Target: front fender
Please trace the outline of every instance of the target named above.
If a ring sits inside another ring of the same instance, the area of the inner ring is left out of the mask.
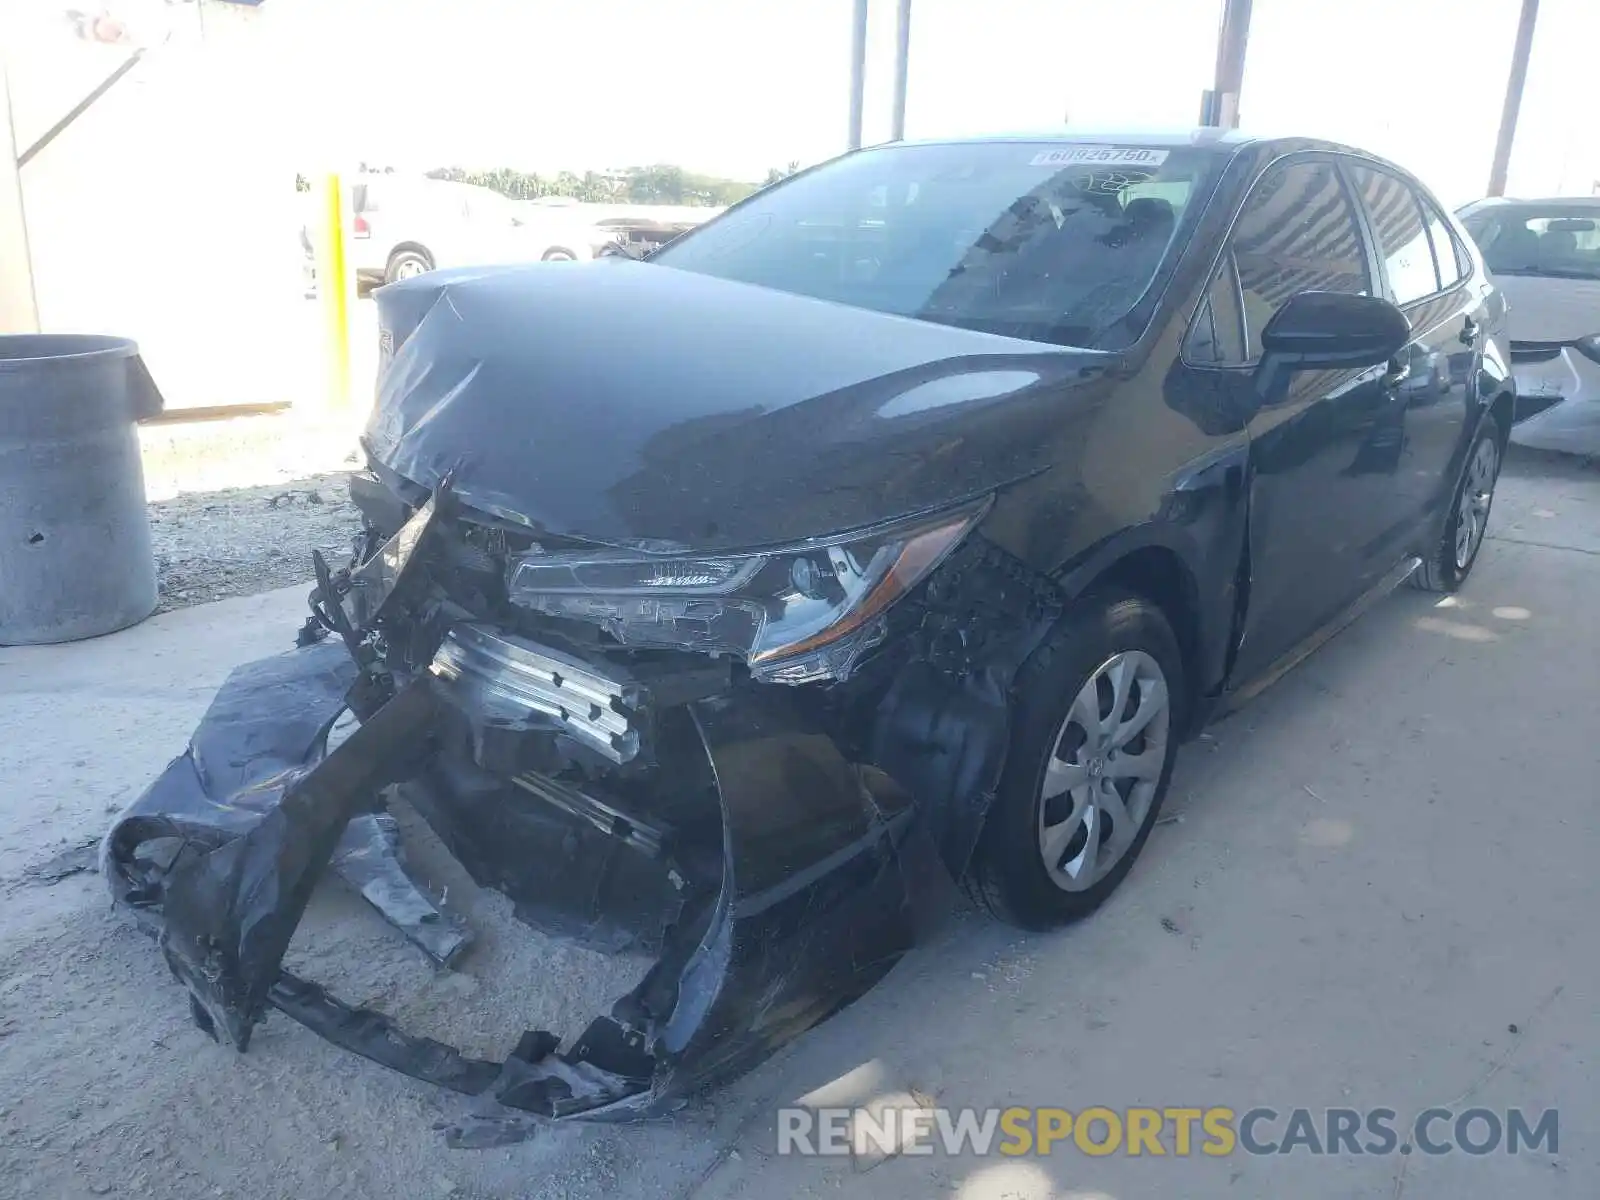
[[[1071,558],[1056,574],[1056,582],[1069,599],[1081,596],[1100,581],[1131,571],[1136,582],[1152,556],[1164,557],[1179,570],[1180,595],[1151,597],[1183,611],[1167,612],[1182,637],[1191,635],[1190,666],[1197,671],[1197,695],[1208,696],[1219,691],[1225,680],[1244,596],[1240,592],[1240,569],[1247,543],[1249,491],[1249,443],[1241,437],[1180,471],[1166,491],[1160,508],[1152,519],[1113,534]]]

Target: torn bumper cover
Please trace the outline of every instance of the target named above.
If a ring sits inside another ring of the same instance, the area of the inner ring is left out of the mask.
[[[494,843],[510,837],[520,852],[553,841],[551,861],[528,864],[518,905],[539,892],[549,908],[574,899],[573,882],[604,893],[601,877],[564,880],[559,843],[573,831],[523,805],[509,805],[484,829],[474,806],[502,800],[454,786],[437,756],[421,755],[446,706],[462,700],[453,682],[431,674],[409,683],[329,754],[320,749],[342,702],[333,685],[352,674],[330,664],[325,642],[242,668],[226,684],[184,755],[118,820],[107,839],[103,859],[117,899],[147,919],[158,918],[161,947],[202,1029],[242,1050],[269,1005],[337,1044],[421,1080],[483,1099],[464,1139],[498,1141],[514,1110],[545,1117],[641,1114],[745,1069],[873,984],[911,944],[912,921],[902,864],[911,811],[905,797],[882,777],[848,763],[773,692],[767,705],[700,703],[693,713],[717,773],[725,842],[720,887],[698,899],[682,889],[655,968],[563,1054],[555,1035],[531,1030],[503,1064],[471,1059],[436,1041],[407,1035],[377,1012],[349,1008],[319,987],[281,970],[281,958],[325,866],[361,885],[370,879],[367,854],[395,861],[372,812],[383,784],[413,774],[409,793],[477,868],[492,869]],[[455,926],[422,898],[391,902],[409,883],[397,872],[373,902],[440,962],[465,939],[428,935]],[[230,718],[270,701],[281,707],[244,728]],[[214,771],[239,751],[251,760],[226,780]],[[600,902],[626,916],[632,893]],[[206,790],[237,783],[226,796]],[[608,820],[596,808],[584,821]]]
[[[355,630],[235,670],[179,758],[117,820],[106,838],[102,863],[115,897],[152,927],[202,1029],[242,1050],[270,1006],[345,1048],[414,1077],[479,1099],[451,1140],[481,1146],[524,1136],[529,1119],[577,1116],[618,1119],[662,1111],[692,1093],[736,1076],[870,988],[912,944],[915,931],[971,850],[1003,760],[1006,684],[1045,622],[1011,597],[995,565],[970,556],[947,567],[938,583],[969,608],[990,592],[992,615],[966,627],[964,653],[984,644],[980,628],[996,630],[984,666],[939,664],[933,654],[911,657],[853,701],[873,709],[846,722],[865,736],[845,737],[811,689],[733,682],[726,663],[633,664],[577,655],[479,621],[452,622],[417,673],[393,678]],[[407,878],[383,797],[393,783],[480,884],[507,892],[525,922],[602,950],[645,950],[658,957],[641,982],[564,1049],[557,1034],[530,1029],[503,1063],[472,1059],[434,1040],[407,1035],[379,1012],[353,1008],[280,966],[285,949],[325,868],[350,882],[439,965],[451,964],[471,936]],[[345,584],[341,607],[399,632],[395,595],[427,591],[406,559],[424,552],[428,538],[401,552],[401,534],[367,561],[388,564],[361,606],[348,600],[362,572]],[[350,709],[367,714],[341,741]],[[400,606],[406,622],[422,620],[414,601]],[[931,600],[923,624],[938,626]]]

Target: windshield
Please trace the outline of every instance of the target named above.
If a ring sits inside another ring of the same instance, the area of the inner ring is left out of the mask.
[[[1198,211],[1214,156],[1197,149],[1012,142],[885,147],[845,157],[760,193],[736,209],[661,249],[651,260],[668,266],[874,310],[1033,340],[1108,348],[1125,346],[1141,333],[1151,306],[1139,304],[1187,231],[1190,208]]]
[[[1463,223],[1482,251],[1490,273],[1600,280],[1600,202],[1591,207],[1586,205],[1536,206],[1497,206],[1466,214]]]

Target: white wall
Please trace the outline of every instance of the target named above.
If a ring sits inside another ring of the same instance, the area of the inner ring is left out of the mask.
[[[301,345],[285,351],[284,341],[304,342],[315,325],[302,314],[293,158],[275,131],[270,98],[281,83],[268,79],[254,51],[254,13],[223,6],[201,9],[177,7],[180,24],[172,41],[153,51],[21,171],[40,321],[44,330],[106,332],[139,339],[156,380],[173,406],[293,398],[307,374]],[[59,19],[37,20],[30,26],[27,53],[10,58],[18,143],[27,147],[129,55],[128,49],[80,42]],[[52,19],[62,6],[24,0]]]

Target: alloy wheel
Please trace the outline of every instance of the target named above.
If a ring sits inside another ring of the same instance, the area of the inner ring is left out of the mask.
[[[1468,466],[1459,499],[1454,541],[1455,567],[1464,572],[1472,561],[1483,539],[1497,479],[1499,452],[1494,440],[1487,437],[1480,441]]]
[[[1124,651],[1109,658],[1084,683],[1057,733],[1043,779],[1038,828],[1040,852],[1051,880],[1065,891],[1083,891],[1104,878],[1131,849],[1156,797],[1167,756],[1171,708],[1168,683],[1156,659],[1142,651]]]

